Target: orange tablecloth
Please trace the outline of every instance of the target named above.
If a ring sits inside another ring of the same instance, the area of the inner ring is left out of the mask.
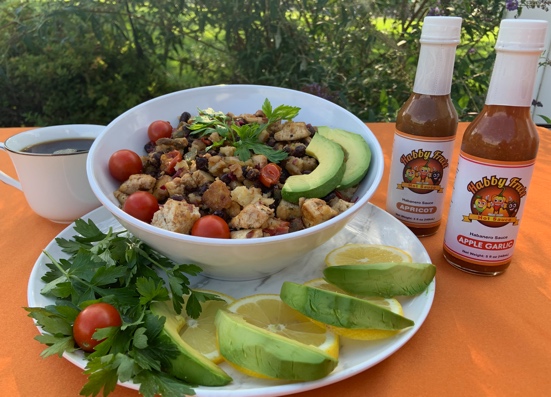
[[[548,240],[551,214],[551,131],[541,129],[540,149],[513,263],[504,275],[492,278],[469,275],[453,268],[442,257],[443,228],[435,235],[421,240],[437,268],[437,288],[433,307],[421,329],[404,347],[376,366],[344,381],[319,389],[295,395],[300,397],[367,396],[545,396],[551,392],[551,245]],[[44,346],[33,340],[37,330],[22,308],[27,304],[27,282],[32,268],[41,251],[65,226],[53,223],[34,214],[27,205],[21,192],[0,182],[0,397],[54,397],[77,396],[86,379],[81,370],[64,359],[56,357],[39,358]],[[368,124],[378,138],[383,148],[387,170],[380,186],[371,202],[384,209],[393,132],[393,124]],[[12,175],[16,175],[7,155],[0,152],[0,169]],[[138,396],[137,392],[118,386],[112,397]],[[22,129],[0,129],[1,141]],[[459,138],[451,167],[452,185],[456,166]],[[466,124],[460,123],[458,138],[463,134]],[[447,195],[447,204],[451,196],[451,187]]]

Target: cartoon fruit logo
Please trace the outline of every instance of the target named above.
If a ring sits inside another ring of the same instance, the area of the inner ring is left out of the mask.
[[[473,196],[470,203],[471,215],[468,217],[470,221],[476,220],[488,227],[496,228],[504,226],[509,223],[517,223],[516,215],[519,208],[521,198],[518,192],[514,189],[507,186],[503,187],[493,186],[488,186],[477,191]]]
[[[441,189],[440,186],[443,174],[443,167],[440,162],[432,158],[427,160],[423,158],[416,158],[405,164],[403,172],[403,178],[404,184],[401,185],[408,188],[412,191],[419,194],[426,194],[432,191]]]

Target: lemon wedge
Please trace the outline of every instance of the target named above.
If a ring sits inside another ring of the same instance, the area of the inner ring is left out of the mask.
[[[214,322],[215,316],[218,310],[225,308],[236,299],[216,291],[196,289],[195,291],[215,294],[223,300],[210,300],[200,303],[202,311],[199,317],[195,319],[185,315],[185,323],[179,332],[181,338],[187,343],[202,354],[207,358],[215,363],[221,363],[223,359],[218,349],[216,339],[216,330]],[[184,299],[184,304],[187,304],[187,295]]]
[[[412,262],[412,258],[410,254],[403,250],[393,246],[370,244],[346,244],[329,252],[324,259],[327,266],[334,266],[360,264],[383,263],[389,263]]]
[[[325,376],[336,366],[339,352],[339,337],[324,327],[314,323],[306,317],[282,302],[277,294],[256,294],[235,301],[227,307],[224,315],[221,310],[217,316],[218,343],[221,354],[230,364],[245,374],[259,378],[299,380],[310,380]]]

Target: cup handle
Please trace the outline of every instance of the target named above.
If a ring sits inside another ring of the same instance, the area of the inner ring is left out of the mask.
[[[4,173],[5,172],[0,171],[0,180],[5,183],[16,188],[20,190],[22,190],[20,182]],[[5,146],[3,142],[0,142],[0,149],[6,151]]]

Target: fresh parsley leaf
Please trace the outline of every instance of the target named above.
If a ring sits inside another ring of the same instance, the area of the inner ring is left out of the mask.
[[[103,395],[104,397],[111,393],[115,389],[118,379],[118,366],[120,363],[115,360],[115,355],[108,355],[100,357],[89,359],[84,373],[88,375],[88,381],[81,390],[80,394],[86,396],[97,396],[103,389]]]
[[[29,312],[29,316],[36,320],[43,330],[48,333],[54,335],[72,335],[72,323],[77,315],[69,317],[65,314],[58,312],[56,306],[52,305],[43,308],[25,308],[25,310]]]
[[[259,135],[271,125],[284,120],[289,121],[298,115],[300,108],[286,105],[281,105],[273,109],[270,101],[266,98],[262,106],[262,110],[266,117],[267,123],[253,123],[239,124],[233,123],[230,117],[221,112],[217,112],[210,108],[201,110],[199,108],[199,115],[190,119],[188,127],[192,134],[203,136],[209,135],[215,131],[224,139],[219,141],[214,142],[208,149],[226,144],[236,147],[236,154],[242,162],[250,158],[252,153],[265,155],[269,161],[277,163],[283,160],[287,157],[287,153],[280,150],[276,150],[260,141]]]
[[[273,109],[270,101],[266,98],[262,106],[262,110],[268,119],[268,125],[278,121],[284,120],[288,121],[291,120],[297,116],[301,108],[285,105],[281,105]]]
[[[24,308],[29,313],[28,316],[36,320],[37,324],[47,333],[36,336],[36,340],[48,346],[41,354],[42,357],[47,357],[54,354],[60,356],[66,351],[71,352],[75,350],[72,334],[72,324],[78,313],[78,309],[64,304],[59,305],[51,305],[44,308]]]
[[[134,380],[140,384],[139,392],[145,397],[154,397],[158,395],[169,396],[188,396],[195,395],[194,390],[188,385],[165,373],[155,373],[143,371],[136,375]]]
[[[164,301],[170,299],[168,292],[162,280],[157,280],[157,282],[153,279],[141,277],[136,282],[136,288],[140,295],[140,304],[145,305],[155,300],[158,301]]]
[[[35,337],[34,339],[48,346],[48,347],[41,352],[40,357],[45,358],[54,355],[62,356],[64,352],[71,352],[76,350],[74,340],[72,336],[56,336],[48,334],[42,334]]]
[[[122,354],[117,354],[115,359],[118,363],[117,372],[119,381],[124,382],[129,381],[136,375],[136,371],[137,367],[134,360],[126,355]]]
[[[148,345],[147,329],[144,327],[140,327],[135,331],[133,339],[133,346],[136,348],[141,349],[145,349]]]
[[[251,156],[251,151],[256,154],[263,154],[272,162],[278,162],[284,159],[289,155],[285,152],[280,150],[276,150],[269,146],[259,141],[259,135],[267,125],[251,124],[245,124],[241,126],[233,125],[232,128],[241,139],[233,144],[236,148],[236,154],[239,157],[241,161],[247,161]]]
[[[194,290],[189,294],[186,304],[186,310],[188,314],[191,318],[196,318],[200,315],[201,311],[201,303],[210,300],[217,300],[221,301],[224,300],[217,295],[209,293],[200,292]]]
[[[119,278],[124,277],[127,271],[124,267],[114,266],[107,267],[103,266],[98,268],[96,272],[93,276],[90,282],[98,286],[105,286],[115,284]]]

